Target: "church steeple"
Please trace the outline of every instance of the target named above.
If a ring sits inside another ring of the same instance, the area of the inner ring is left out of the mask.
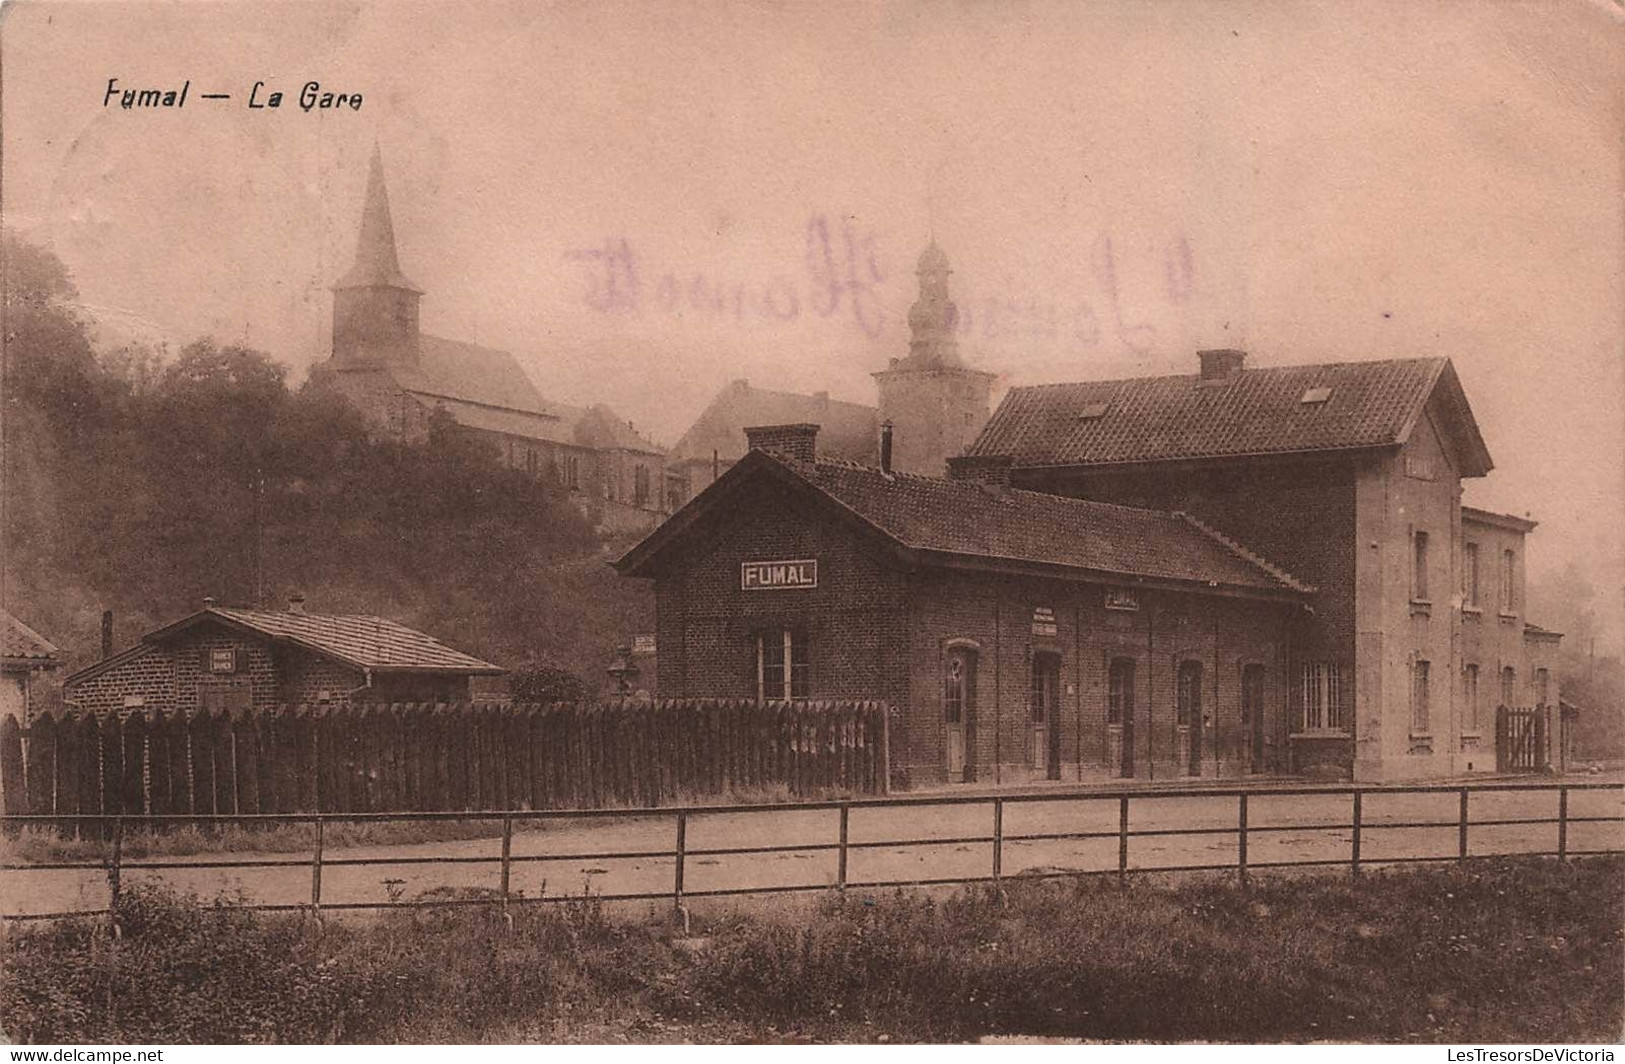
[[[401,272],[379,148],[375,143],[370,162],[366,192],[354,261],[349,271],[336,283],[333,325],[333,357],[337,368],[375,365],[379,363],[416,361],[419,345],[419,301],[423,293]]]
[[[933,236],[920,257],[916,272],[919,282],[919,294],[909,313],[911,334],[909,364],[921,366],[960,366],[956,334],[958,321],[957,308],[948,293],[948,279],[952,271],[947,256],[937,244]]]
[[[872,374],[878,384],[880,418],[893,426],[893,469],[939,477],[945,472],[947,459],[961,454],[974,439],[989,416],[991,387],[996,376],[964,365],[957,345],[958,311],[948,292],[948,279],[952,272],[948,259],[933,237],[918,260],[919,295],[909,312],[910,340],[908,356],[891,360],[888,369]]]

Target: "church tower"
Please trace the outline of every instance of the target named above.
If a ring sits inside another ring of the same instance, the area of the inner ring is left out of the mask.
[[[948,292],[949,260],[933,238],[918,261],[919,295],[909,312],[911,336],[909,355],[891,359],[889,368],[872,374],[879,389],[879,417],[893,427],[892,469],[933,476],[944,476],[948,458],[962,454],[978,434],[990,415],[990,394],[995,375],[968,367],[960,359],[957,341],[957,309]]]
[[[335,284],[332,343],[333,369],[356,369],[386,364],[412,364],[419,356],[419,303],[423,292],[403,275],[399,265],[380,152],[375,145],[371,160],[365,200],[353,267]]]

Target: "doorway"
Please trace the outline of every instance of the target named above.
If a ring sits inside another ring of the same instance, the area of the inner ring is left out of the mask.
[[[976,651],[970,647],[957,646],[949,649],[944,668],[943,701],[943,715],[945,730],[945,777],[950,781],[975,782],[974,748],[975,732]]]
[[[1108,666],[1107,742],[1108,764],[1116,767],[1121,778],[1131,778],[1135,775],[1134,751],[1135,663],[1131,658],[1113,658]]]
[[[1049,652],[1038,652],[1033,655],[1032,667],[1030,709],[1030,763],[1035,773],[1042,772],[1047,779],[1060,780],[1060,738],[1059,717],[1060,655]]]
[[[1177,729],[1187,745],[1188,758],[1185,768],[1188,775],[1199,776],[1201,772],[1203,726],[1202,691],[1202,665],[1200,661],[1188,660],[1180,663],[1177,673]]]
[[[1249,738],[1250,749],[1249,772],[1256,774],[1265,772],[1265,718],[1264,706],[1265,670],[1261,664],[1248,664],[1243,667],[1241,681],[1241,712],[1243,725]]]

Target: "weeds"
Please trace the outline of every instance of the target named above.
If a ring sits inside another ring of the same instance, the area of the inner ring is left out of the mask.
[[[1218,879],[1119,886],[1101,881],[1007,883],[1007,904],[988,891],[830,896],[814,912],[776,917],[741,913],[697,921],[697,939],[681,939],[670,920],[616,921],[593,896],[514,907],[511,929],[492,908],[403,909],[370,921],[319,927],[296,916],[255,914],[226,899],[208,903],[139,888],[121,896],[116,943],[101,924],[79,921],[11,933],[0,991],[7,1032],[16,1041],[160,1042],[568,1040],[586,1033],[597,1040],[946,1040],[1009,1033],[1145,1040],[1566,1042],[1618,1039],[1625,1002],[1625,860],[1599,859],[1571,863],[1511,859],[1467,868],[1378,871],[1355,882],[1330,876],[1261,878],[1248,890]],[[469,891],[419,900],[472,901]]]

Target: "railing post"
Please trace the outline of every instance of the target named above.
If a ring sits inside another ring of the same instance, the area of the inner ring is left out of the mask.
[[[1355,789],[1353,796],[1352,832],[1351,841],[1351,876],[1360,876],[1362,829],[1362,804],[1363,792]]]
[[[998,900],[1001,905],[1004,898],[1002,884],[1003,810],[1003,798],[993,798],[993,838],[992,875]]]
[[[1559,788],[1558,833],[1558,849],[1557,854],[1561,862],[1567,860],[1568,799],[1569,789],[1565,786]]]
[[[849,820],[850,806],[843,802],[839,809],[839,839],[837,881],[838,888],[843,894],[847,888],[848,868],[848,854]]]
[[[503,819],[501,846],[501,870],[500,874],[501,914],[511,932],[513,925],[513,919],[509,909],[511,874],[511,851],[513,820],[512,815],[506,815]]]
[[[1469,790],[1464,786],[1460,791],[1459,805],[1460,809],[1458,847],[1458,862],[1464,864],[1468,856],[1469,802]]]
[[[322,867],[325,825],[323,817],[318,814],[315,818],[315,838],[313,850],[311,904],[313,913],[319,920],[321,905]]]
[[[121,890],[121,866],[124,817],[121,815],[114,818],[113,841],[109,872],[109,887],[110,895],[109,910],[115,936],[118,934],[117,911]]]
[[[689,916],[684,900],[684,886],[686,851],[686,828],[687,818],[685,812],[677,812],[676,833],[674,887],[674,904],[675,910],[681,921],[685,935],[689,929]]]
[[[1241,886],[1247,886],[1248,880],[1248,848],[1248,796],[1245,792],[1239,796],[1238,807],[1238,873]]]
[[[1126,882],[1126,873],[1128,869],[1129,837],[1129,798],[1126,794],[1120,797],[1119,818],[1119,835],[1118,876],[1120,886]]]

